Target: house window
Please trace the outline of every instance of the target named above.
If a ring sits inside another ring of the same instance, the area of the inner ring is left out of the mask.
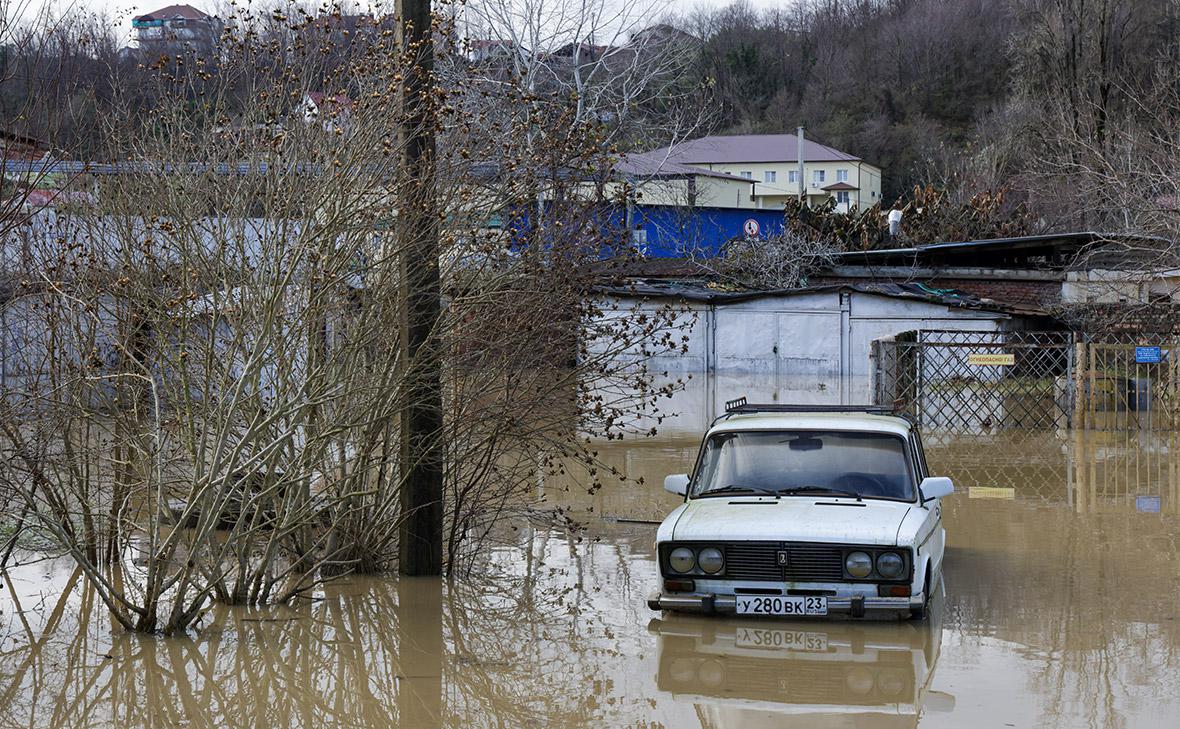
[[[739,176],[745,179],[753,179],[753,173],[750,171],[740,171]]]
[[[813,184],[817,184],[824,183],[826,179],[826,172],[823,170],[813,170]]]
[[[764,183],[775,183],[777,180],[777,171],[764,171]]]
[[[836,191],[836,198],[838,203],[846,205],[850,203],[850,195],[849,191],[842,191]]]
[[[788,182],[796,185],[799,181],[799,175],[798,170],[789,170],[788,173]]]
[[[848,169],[838,169],[836,172],[836,182],[848,182]]]

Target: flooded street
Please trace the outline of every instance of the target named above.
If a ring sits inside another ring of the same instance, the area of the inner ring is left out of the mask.
[[[960,439],[926,436],[931,470],[955,478],[959,493],[946,500],[946,580],[933,620],[924,623],[782,622],[659,616],[644,603],[659,577],[652,549],[654,524],[679,501],[658,486],[666,473],[688,471],[698,443],[690,435],[611,443],[600,450],[606,463],[643,484],[612,482],[591,494],[579,475],[540,484],[546,503],[561,505],[584,529],[571,535],[559,526],[522,525],[487,555],[487,569],[464,581],[358,578],[332,584],[292,607],[270,610],[218,609],[192,638],[150,639],[115,631],[68,560],[39,561],[10,571],[0,593],[0,727],[85,726],[501,726],[778,727],[1173,727],[1180,710],[1180,491],[1180,436],[1133,432],[1072,435],[1037,433]]]

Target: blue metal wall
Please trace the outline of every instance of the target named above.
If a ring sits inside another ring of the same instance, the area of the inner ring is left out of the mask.
[[[727,241],[746,237],[745,226],[750,219],[757,222],[759,231],[756,237],[763,240],[781,234],[784,229],[784,213],[780,210],[711,208],[638,204],[632,208],[632,229],[635,235],[628,235],[626,209],[619,205],[606,205],[592,212],[590,225],[598,227],[607,240],[618,241],[618,245],[633,246],[651,258],[680,258],[692,256],[716,256]],[[532,218],[532,209],[521,207],[496,220],[495,225],[527,230]]]
[[[759,239],[782,234],[784,227],[784,213],[780,210],[701,208],[638,205],[633,213],[635,226],[643,230],[646,241],[638,244],[649,257],[681,257],[693,253],[715,256],[726,241],[745,237],[744,226],[747,220],[756,220],[760,228]]]

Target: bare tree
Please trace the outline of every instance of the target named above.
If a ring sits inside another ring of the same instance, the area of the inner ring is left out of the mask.
[[[132,630],[176,632],[195,626],[214,604],[281,602],[339,574],[397,567],[402,490],[412,466],[401,446],[408,412],[420,404],[420,358],[405,347],[404,290],[417,267],[440,266],[444,308],[426,336],[438,343],[446,417],[440,430],[420,436],[441,441],[444,454],[446,564],[451,571],[469,568],[474,550],[499,519],[532,509],[536,475],[567,457],[593,463],[587,435],[615,436],[669,389],[652,387],[645,360],[674,345],[675,311],[630,317],[606,310],[594,287],[612,272],[608,255],[629,254],[629,239],[601,223],[602,194],[583,171],[608,165],[595,121],[539,145],[521,118],[537,119],[533,109],[481,116],[482,85],[460,74],[425,79],[438,113],[426,122],[403,106],[397,89],[421,51],[377,30],[338,68],[318,46],[288,46],[286,33],[258,37],[250,14],[228,20],[215,72],[202,56],[181,56],[157,67],[143,109],[144,88],[119,98],[106,118],[107,158],[120,160],[96,176],[97,206],[71,211],[44,211],[14,227],[5,241],[23,254],[5,262],[16,286],[4,309],[7,342],[4,399],[0,406],[0,482],[29,513],[34,526],[71,555],[119,624]],[[432,123],[446,130],[434,190],[397,184],[405,139],[397,128]],[[438,261],[421,261],[391,229],[422,211],[436,211],[442,225]],[[301,114],[301,100],[315,89],[338,98],[311,120]],[[576,104],[547,107],[549,123],[575,129]],[[470,153],[491,136],[502,141],[493,155]],[[318,22],[289,13],[296,25]],[[646,355],[628,357],[639,341]]]

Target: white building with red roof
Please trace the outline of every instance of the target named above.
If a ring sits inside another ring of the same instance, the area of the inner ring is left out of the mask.
[[[194,50],[206,52],[211,51],[222,29],[220,20],[186,3],[167,6],[132,18],[132,27],[140,49],[149,52],[174,52],[177,48],[186,46]]]

